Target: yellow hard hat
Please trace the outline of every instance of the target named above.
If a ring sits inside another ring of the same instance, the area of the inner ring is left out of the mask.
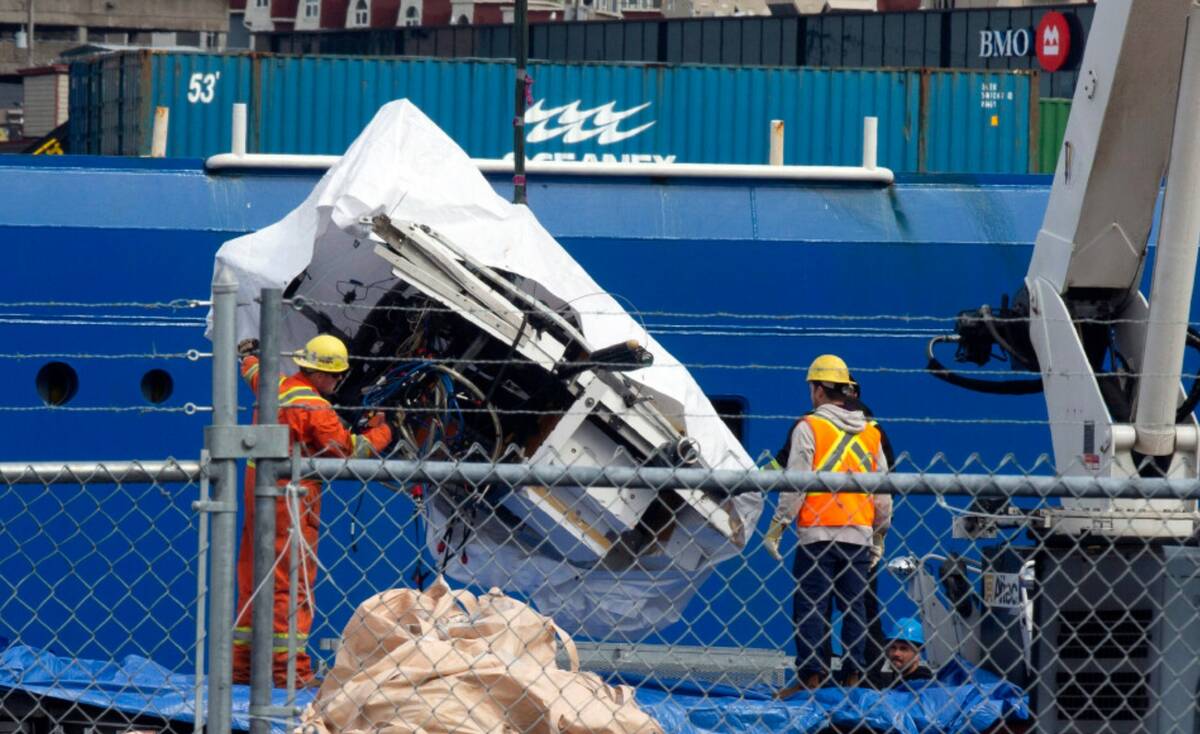
[[[341,373],[349,370],[348,353],[347,348],[341,340],[331,335],[321,334],[308,341],[304,348],[293,356],[293,361],[301,367],[328,373]]]
[[[817,357],[810,365],[806,378],[808,382],[815,382],[847,385],[851,384],[850,373],[847,365],[840,357],[830,354],[826,354]]]

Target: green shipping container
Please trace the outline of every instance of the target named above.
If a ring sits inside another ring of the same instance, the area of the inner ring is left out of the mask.
[[[1037,173],[1046,173],[1051,174],[1055,172],[1058,158],[1062,145],[1072,102],[1070,99],[1062,99],[1046,98],[1039,101],[1039,131]]]

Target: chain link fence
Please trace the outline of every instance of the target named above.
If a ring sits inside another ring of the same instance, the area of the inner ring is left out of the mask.
[[[385,420],[392,435],[379,446],[300,451],[293,426],[249,425],[237,405],[233,283],[214,286],[212,422],[200,462],[0,465],[3,530],[0,534],[1,727],[24,732],[230,731],[811,732],[1190,732],[1200,727],[1200,552],[1195,535],[1200,484],[1186,471],[1157,472],[1148,464],[1136,478],[1096,478],[1088,465],[916,462],[903,453],[883,471],[844,471],[848,462],[871,463],[880,447],[834,441],[838,461],[811,460],[815,472],[768,468],[771,457],[703,456],[639,399],[613,398],[598,379],[561,408],[529,410],[500,403],[478,376],[532,390],[516,366],[476,353],[480,367],[425,358],[421,370],[356,350],[351,361],[386,365],[365,379],[358,402],[298,408],[276,387],[281,359],[278,292],[263,293],[259,411],[330,409],[362,435]],[[1178,455],[1194,462],[1195,444],[1183,443]]]
[[[0,464],[0,507],[4,508],[0,539],[0,636],[4,637],[0,658],[0,706],[8,727],[38,732],[50,725],[126,729],[145,719],[158,722],[193,713],[201,693],[194,684],[197,645],[204,635],[203,617],[197,614],[205,595],[201,522],[194,510],[203,486],[198,461]],[[160,694],[134,710],[119,703],[121,695],[158,687]]]

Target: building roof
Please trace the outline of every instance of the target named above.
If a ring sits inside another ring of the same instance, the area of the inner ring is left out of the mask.
[[[182,53],[191,52],[202,52],[200,48],[192,46],[153,46],[98,43],[88,43],[60,52],[60,57],[65,59],[86,56],[129,51],[139,51],[144,50],[162,52]]]
[[[65,64],[51,64],[43,66],[18,69],[16,73],[20,76],[25,77],[38,76],[56,74],[65,74],[69,72],[69,66]]]

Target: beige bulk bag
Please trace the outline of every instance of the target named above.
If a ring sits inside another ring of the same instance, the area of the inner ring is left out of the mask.
[[[466,591],[451,591],[441,580],[424,593],[407,588],[383,592],[363,602],[345,628],[336,661],[312,703],[305,710],[298,734],[500,733],[543,734],[623,733],[662,734],[661,727],[637,706],[630,686],[609,686],[593,673],[579,671],[574,642],[550,619],[495,589],[478,598]],[[561,640],[571,660],[571,670],[561,670],[556,663],[556,638]]]

